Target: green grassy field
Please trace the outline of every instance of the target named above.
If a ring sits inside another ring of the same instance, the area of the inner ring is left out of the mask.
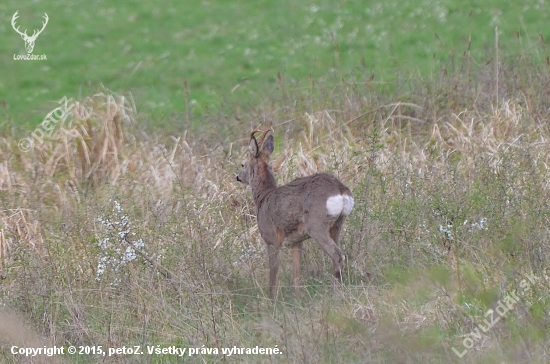
[[[495,27],[499,26],[500,46],[504,55],[514,56],[540,44],[539,37],[550,39],[547,23],[550,11],[543,2],[536,0],[517,2],[491,0],[482,2],[436,1],[300,1],[211,1],[169,1],[159,4],[140,1],[111,2],[103,1],[49,1],[45,3],[4,1],[0,5],[0,97],[8,108],[4,112],[15,124],[33,127],[38,124],[62,97],[83,97],[101,89],[101,85],[120,92],[131,92],[144,118],[142,122],[173,124],[190,117],[195,125],[202,123],[199,116],[228,104],[257,102],[273,88],[279,74],[291,81],[307,84],[309,79],[335,81],[343,75],[351,75],[356,79],[388,83],[390,90],[396,79],[419,74],[427,78],[449,65],[449,59],[460,57],[470,49],[473,61],[482,62],[487,48],[494,48]],[[14,61],[13,54],[25,54],[23,41],[10,26],[10,19],[18,9],[20,29],[40,27],[43,14],[48,13],[50,19],[45,31],[37,38],[34,54],[47,54],[47,61]]]
[[[547,363],[550,346],[550,184],[550,63],[546,46],[548,9],[544,1],[516,3],[491,1],[481,4],[454,2],[305,2],[225,2],[217,1],[155,5],[143,2],[1,3],[0,44],[0,208],[0,363],[491,363]],[[340,239],[345,258],[342,285],[333,285],[331,261],[312,240],[304,244],[301,298],[293,294],[290,249],[282,250],[280,279],[275,300],[268,299],[265,245],[258,232],[251,191],[234,179],[246,152],[250,126],[274,126],[275,148],[271,161],[279,184],[321,171],[336,174],[354,193],[355,205]],[[51,21],[36,42],[34,54],[47,54],[48,61],[13,61],[13,53],[24,53],[23,40],[11,29],[10,18],[19,9],[21,28],[38,27],[45,11]],[[49,125],[37,126],[65,95],[73,111],[47,135]],[[75,347],[78,353],[25,358],[13,348]],[[138,346],[140,354],[108,352]],[[277,353],[245,353],[257,346]],[[155,350],[186,349],[184,356]]]

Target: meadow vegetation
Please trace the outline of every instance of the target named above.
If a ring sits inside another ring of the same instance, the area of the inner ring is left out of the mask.
[[[197,355],[185,358],[187,362],[356,363],[543,363],[548,362],[550,311],[548,262],[550,257],[549,141],[550,74],[547,66],[527,56],[501,62],[495,54],[479,64],[467,57],[451,64],[435,78],[410,78],[397,81],[394,93],[380,92],[380,84],[365,77],[336,77],[334,82],[310,80],[301,85],[278,77],[271,92],[253,105],[234,103],[203,116],[204,127],[176,134],[144,131],[131,96],[107,90],[73,101],[75,107],[50,136],[25,154],[17,147],[20,136],[4,130],[0,143],[0,298],[2,318],[25,321],[0,337],[6,343],[20,346],[25,333],[49,345],[99,345],[110,347],[160,345],[192,348],[278,347],[282,355]],[[268,300],[266,257],[254,216],[255,210],[250,192],[234,179],[247,145],[250,126],[274,126],[276,144],[272,162],[279,184],[320,171],[336,174],[354,192],[355,206],[340,240],[346,256],[342,285],[332,288],[331,263],[314,243],[305,243],[302,298],[293,296],[289,250],[283,250],[277,300]],[[480,331],[489,309],[495,310],[511,293],[519,298],[495,325]],[[134,357],[126,355],[108,358],[105,362],[184,362],[172,355]],[[82,363],[102,361],[101,355],[56,357],[59,362]],[[0,352],[2,363],[23,363],[4,345]]]

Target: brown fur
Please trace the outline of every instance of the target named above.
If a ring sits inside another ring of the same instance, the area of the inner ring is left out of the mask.
[[[326,254],[332,259],[335,278],[340,282],[343,262],[343,256],[339,244],[339,236],[346,216],[342,214],[334,216],[328,214],[326,204],[329,197],[337,195],[345,195],[352,197],[351,191],[334,176],[321,173],[297,179],[284,186],[278,187],[268,159],[273,151],[273,138],[271,134],[260,147],[253,135],[250,140],[248,158],[242,169],[237,176],[237,180],[250,185],[257,209],[257,219],[260,233],[267,246],[270,274],[269,282],[270,298],[274,298],[279,266],[279,251],[283,245],[292,246],[293,264],[293,278],[296,294],[299,294],[300,268],[300,261],[303,241],[309,238],[313,238]]]

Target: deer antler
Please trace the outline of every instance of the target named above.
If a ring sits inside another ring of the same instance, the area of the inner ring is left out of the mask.
[[[18,11],[15,11],[17,12],[13,15],[11,23],[13,28],[16,32],[22,36],[28,37],[25,29],[25,31],[23,34],[20,30],[19,32],[19,27],[16,27],[16,21],[19,16],[18,15]]]
[[[251,131],[250,137],[251,139],[254,138],[255,140],[255,134],[261,132],[261,129],[259,128],[254,129],[256,130]]]
[[[265,138],[270,131],[273,132],[274,132],[273,128],[271,126],[270,128],[265,130],[258,141],[258,145],[261,146],[262,146],[263,143]]]

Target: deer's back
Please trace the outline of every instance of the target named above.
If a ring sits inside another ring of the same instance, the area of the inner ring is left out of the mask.
[[[280,188],[282,193],[295,193],[299,194],[302,192],[307,192],[307,194],[324,195],[330,196],[336,194],[346,194],[352,197],[351,191],[339,180],[334,175],[323,173],[319,173],[310,176],[299,178]]]

